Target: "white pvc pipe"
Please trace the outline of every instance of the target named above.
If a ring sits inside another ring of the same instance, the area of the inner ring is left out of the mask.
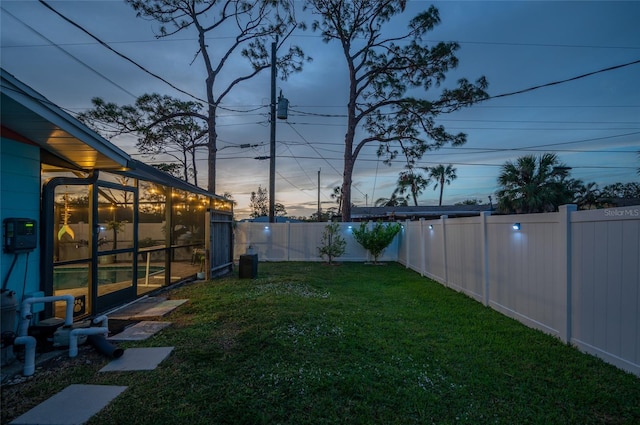
[[[69,357],[72,358],[76,357],[78,354],[78,335],[91,335],[102,334],[106,336],[108,335],[108,328],[102,327],[91,327],[89,328],[78,328],[71,330],[69,337]]]
[[[49,296],[28,298],[23,301],[20,313],[21,320],[18,336],[27,336],[29,325],[32,317],[31,310],[31,305],[35,303],[39,303],[59,301],[65,301],[66,303],[65,326],[71,326],[73,323],[73,311],[75,299],[73,295],[66,294],[66,295]]]
[[[25,376],[30,376],[34,374],[35,368],[35,363],[36,341],[35,337],[31,336],[20,336],[14,339],[14,345],[25,345],[25,352],[23,374]]]
[[[92,321],[93,324],[99,324],[104,328],[108,328],[108,318],[106,315],[102,315],[94,318]]]

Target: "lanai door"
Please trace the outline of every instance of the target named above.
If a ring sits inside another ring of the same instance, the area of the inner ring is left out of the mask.
[[[135,255],[137,247],[137,189],[133,187],[99,181],[94,195],[95,209],[93,220],[95,232],[95,245],[96,253],[93,284],[94,292],[97,296],[96,303],[96,312],[102,312],[126,301],[135,299],[137,282],[137,259]]]

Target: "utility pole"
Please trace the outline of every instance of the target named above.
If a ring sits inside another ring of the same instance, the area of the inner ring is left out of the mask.
[[[270,169],[269,192],[269,222],[274,223],[275,207],[275,171],[276,149],[276,70],[276,54],[278,38],[276,34],[276,39],[271,46],[271,90],[270,133]]]

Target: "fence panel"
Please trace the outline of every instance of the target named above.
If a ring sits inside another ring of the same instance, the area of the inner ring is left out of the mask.
[[[236,259],[250,249],[258,255],[260,261],[324,261],[318,254],[318,248],[321,244],[322,235],[328,223],[257,223],[243,222],[237,224],[235,231],[234,258]],[[353,228],[361,223],[339,223],[340,234],[347,242],[345,252],[337,261],[369,261],[370,257],[365,249],[356,242],[353,236]],[[398,255],[399,237],[396,237],[390,245],[379,258],[380,261],[398,261]]]
[[[637,372],[640,367],[640,208],[612,209],[580,212],[572,217],[572,291],[571,306],[573,315],[572,328],[572,343],[584,350],[600,357],[622,368]]]
[[[399,245],[403,248],[399,250],[399,259],[406,267],[416,271],[422,273],[424,255],[423,244],[423,221],[407,221],[403,224],[403,228],[400,235]]]
[[[562,242],[559,228],[561,217],[560,213],[517,215],[520,230],[513,229],[514,216],[487,216],[487,227],[490,289],[489,302],[492,307],[531,326],[554,335],[560,336],[562,321],[568,307],[557,304],[567,287],[561,280],[562,254]]]
[[[424,237],[423,245],[424,259],[422,274],[431,278],[446,285],[445,248],[445,229],[443,220],[432,221],[424,221],[423,235]]]
[[[473,217],[454,220],[447,220],[446,240],[446,246],[448,286],[465,293],[479,301],[483,301],[483,272],[482,251],[483,247],[482,230],[479,217]]]

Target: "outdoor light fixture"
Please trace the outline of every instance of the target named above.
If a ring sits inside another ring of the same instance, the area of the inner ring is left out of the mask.
[[[269,226],[265,226],[264,228],[265,230],[269,230]]]
[[[352,225],[350,225],[349,224],[348,229],[352,229]]]
[[[516,230],[520,230],[521,226],[520,223],[514,223],[512,226],[513,229]]]
[[[429,230],[433,230],[433,225],[430,224],[429,226]]]

